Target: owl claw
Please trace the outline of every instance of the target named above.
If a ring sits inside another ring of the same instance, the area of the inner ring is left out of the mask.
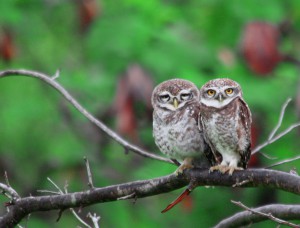
[[[232,175],[234,171],[239,170],[245,170],[243,168],[239,167],[229,166],[229,171],[228,172],[230,176]]]
[[[184,163],[182,164],[176,169],[175,174],[177,176],[181,174],[182,174],[185,169],[190,169],[194,167],[192,164],[188,164]]]
[[[212,172],[217,170],[221,173],[223,174],[227,172],[229,172],[227,173],[231,176],[235,170],[243,170],[243,168],[234,166],[221,165],[217,165],[212,167],[209,169],[209,172]]]

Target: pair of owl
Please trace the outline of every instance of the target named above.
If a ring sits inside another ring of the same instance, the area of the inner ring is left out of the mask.
[[[175,173],[177,174],[182,173],[184,169],[188,169],[196,166],[208,168],[211,172],[216,170],[231,175],[236,170],[246,169],[251,153],[251,113],[245,101],[243,100],[241,87],[238,83],[230,79],[224,78],[209,81],[199,90],[192,82],[181,79],[174,79],[163,82],[157,86],[152,93],[153,117],[153,134],[156,144],[163,154],[174,160],[183,161]]]

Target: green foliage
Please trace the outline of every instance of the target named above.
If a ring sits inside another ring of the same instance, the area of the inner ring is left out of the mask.
[[[272,1],[249,0],[243,1],[197,0],[183,1],[179,0],[159,1],[126,0],[119,2],[114,0],[98,1],[100,14],[85,32],[80,32],[77,6],[74,1],[57,1],[11,0],[0,2],[0,26],[9,27],[13,34],[16,56],[8,63],[1,60],[0,65],[2,70],[10,68],[26,68],[52,74],[58,69],[62,70],[58,80],[87,110],[101,118],[107,124],[115,130],[115,116],[107,113],[113,107],[119,78],[130,64],[138,63],[151,74],[155,83],[175,77],[188,79],[200,86],[208,80],[217,77],[229,77],[239,82],[243,89],[245,98],[260,126],[259,142],[265,141],[269,133],[277,122],[281,106],[287,98],[296,96],[299,71],[294,65],[282,63],[267,77],[259,77],[248,70],[238,51],[243,26],[249,21],[262,20],[274,23],[279,23],[287,18],[291,19],[293,28],[299,28],[300,24],[299,1]],[[62,187],[67,179],[70,186],[68,191],[79,191],[87,188],[83,157],[87,156],[90,160],[96,186],[103,186],[130,181],[158,177],[175,171],[175,166],[139,157],[130,152],[126,156],[122,147],[92,127],[74,108],[67,104],[57,92],[35,79],[14,77],[0,80],[0,116],[1,124],[0,137],[0,172],[8,171],[11,185],[23,196],[37,195],[36,189],[54,189],[47,180],[48,176]],[[138,200],[135,204],[129,201],[116,202],[96,205],[81,213],[83,218],[89,210],[101,216],[100,225],[106,227],[149,227],[157,226],[162,227],[211,227],[224,218],[241,210],[230,203],[230,199],[239,200],[252,207],[260,203],[264,192],[260,189],[234,190],[225,188],[203,188],[195,189],[192,195],[192,207],[178,206],[166,214],[159,213],[163,208],[181,193],[182,189],[171,193]],[[261,156],[259,158],[262,167],[280,160],[297,155],[299,146],[296,130],[262,151],[279,159],[271,161]],[[57,212],[32,214],[28,223],[29,227],[75,227],[79,222],[68,212],[64,213],[60,222],[56,224]],[[159,153],[153,142],[151,130],[151,120],[145,120],[137,126],[140,138],[137,143],[152,151]],[[282,50],[299,58],[299,40],[296,31],[291,37],[284,37]],[[296,202],[296,197],[290,194],[275,191],[275,201],[286,203]],[[284,129],[297,120],[293,104],[288,110],[281,129]],[[221,50],[228,50],[233,56],[233,64],[225,64],[220,59]],[[295,162],[278,168],[286,171],[300,164]],[[265,221],[261,227],[274,227],[274,223]],[[1,196],[1,205],[5,200]]]

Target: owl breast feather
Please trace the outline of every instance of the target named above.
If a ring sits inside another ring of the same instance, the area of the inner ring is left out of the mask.
[[[155,140],[156,145],[158,146],[162,153],[173,159],[182,160],[187,157],[199,157],[203,155],[203,137],[198,128],[196,120],[188,115],[188,112],[184,112],[186,113],[178,118],[172,118],[171,120],[167,118],[161,119],[153,122],[153,133]]]

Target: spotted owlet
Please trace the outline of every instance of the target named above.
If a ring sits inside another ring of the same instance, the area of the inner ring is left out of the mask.
[[[240,85],[234,81],[226,78],[216,79],[207,82],[200,90],[200,106],[201,110],[199,123],[203,125],[202,126],[206,141],[209,145],[217,161],[221,154],[222,159],[219,164],[210,168],[210,171],[218,170],[223,173],[228,172],[230,176],[236,170],[246,169],[251,153],[251,134],[250,130],[251,126],[251,113],[246,103],[243,99]]]
[[[212,155],[210,149],[204,140],[202,129],[198,125],[198,118],[200,109],[199,98],[199,92],[196,86],[192,83],[186,80],[178,79],[172,79],[159,84],[154,90],[152,94],[152,104],[154,109],[153,114],[153,134],[156,144],[163,154],[172,159],[175,159],[183,162],[180,167],[176,170],[176,174],[182,173],[184,169],[192,168],[195,164],[202,167],[208,167],[209,163],[204,154],[207,153]]]

